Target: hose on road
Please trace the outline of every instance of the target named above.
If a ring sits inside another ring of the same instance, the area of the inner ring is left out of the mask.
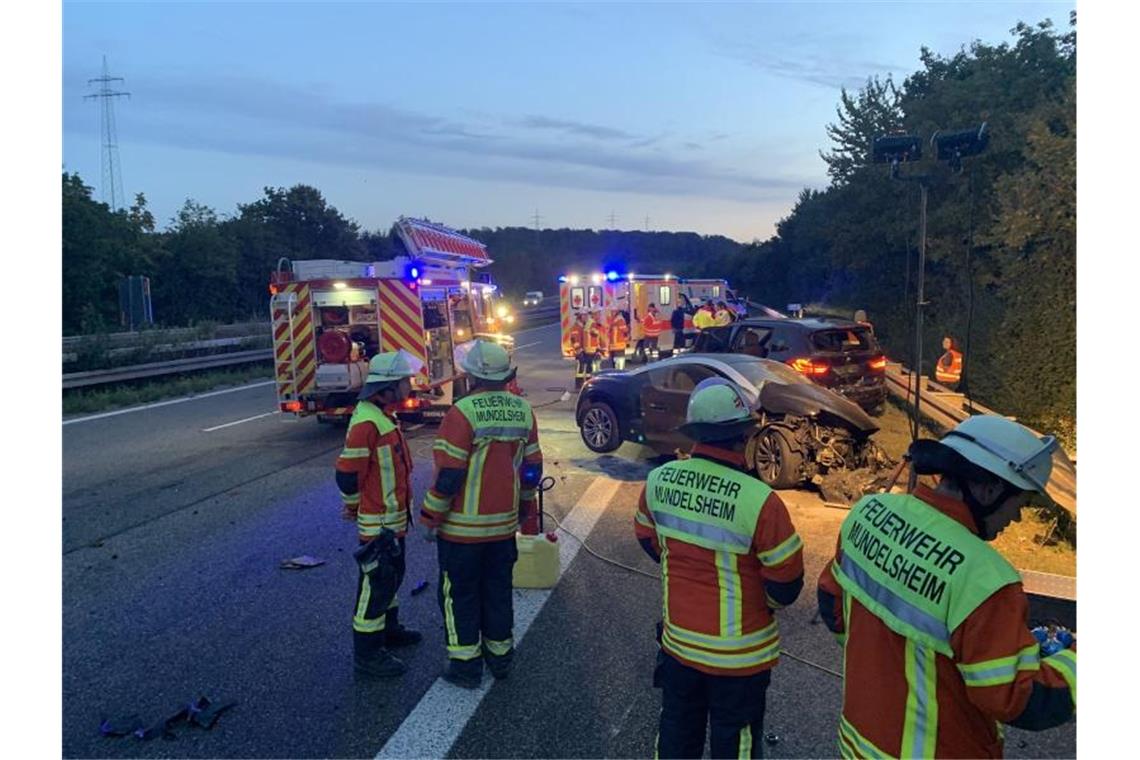
[[[562,532],[575,539],[587,553],[604,562],[630,572],[650,578],[656,581],[660,579],[659,574],[649,572],[645,570],[628,565],[610,557],[603,555],[592,548],[587,541],[567,529],[553,513],[547,511],[546,516],[551,518]],[[840,672],[805,658],[796,655],[784,648],[780,649],[781,654],[791,659],[838,678],[844,678]]]

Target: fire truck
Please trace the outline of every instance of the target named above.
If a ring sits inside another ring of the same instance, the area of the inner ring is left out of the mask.
[[[597,311],[607,325],[614,311],[621,311],[629,326],[630,339],[627,351],[636,353],[638,345],[645,337],[644,321],[649,304],[655,304],[658,310],[658,319],[663,323],[659,341],[659,349],[672,348],[673,334],[670,327],[671,314],[679,301],[683,309],[687,307],[687,300],[681,292],[678,278],[669,273],[651,275],[623,274],[611,271],[604,274],[600,273],[582,274],[570,273],[558,277],[560,305],[561,345],[564,358],[575,359],[570,338],[571,329],[578,314]],[[690,310],[686,310],[685,331],[688,336],[695,335]]]
[[[405,402],[404,412],[442,411],[466,392],[466,379],[458,366],[457,351],[476,337],[497,341],[512,352],[514,340],[501,332],[503,318],[495,313],[497,288],[488,274],[476,271],[492,263],[483,244],[442,225],[402,216],[391,228],[398,255],[392,260],[372,263],[330,260],[281,260],[269,283],[278,402],[281,412],[299,417],[317,415],[320,420],[349,417],[368,372],[368,359],[380,352],[404,350],[425,364],[413,381],[414,395]]]

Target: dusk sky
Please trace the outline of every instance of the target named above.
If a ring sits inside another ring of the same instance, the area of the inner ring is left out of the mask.
[[[225,215],[260,197],[264,186],[315,185],[330,203],[369,230],[386,229],[401,214],[428,217],[453,227],[533,226],[536,209],[543,227],[602,228],[646,229],[694,231],[745,240],[769,238],[803,187],[825,187],[826,124],[834,119],[841,86],[857,89],[867,76],[893,74],[897,83],[918,68],[921,45],[948,55],[973,39],[1001,43],[1019,19],[1034,23],[1048,17],[1064,29],[1074,3],[520,4],[95,3],[63,3],[63,169],[78,173],[101,197],[100,120],[87,80],[99,75],[103,55],[132,98],[115,102],[123,186],[128,197],[143,191],[162,227],[189,196]]]

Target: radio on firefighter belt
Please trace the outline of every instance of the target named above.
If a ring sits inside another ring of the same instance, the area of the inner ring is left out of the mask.
[[[401,549],[395,533],[390,529],[382,528],[380,534],[354,551],[353,555],[362,573],[368,577],[372,596],[379,603],[377,609],[386,609],[397,592],[398,580],[396,564],[401,555]]]

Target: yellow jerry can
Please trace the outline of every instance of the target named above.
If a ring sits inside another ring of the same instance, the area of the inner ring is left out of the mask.
[[[517,588],[552,588],[557,581],[560,567],[559,544],[556,540],[551,540],[546,534],[528,535],[516,533],[516,542],[518,550],[518,559],[513,568],[513,585]]]

